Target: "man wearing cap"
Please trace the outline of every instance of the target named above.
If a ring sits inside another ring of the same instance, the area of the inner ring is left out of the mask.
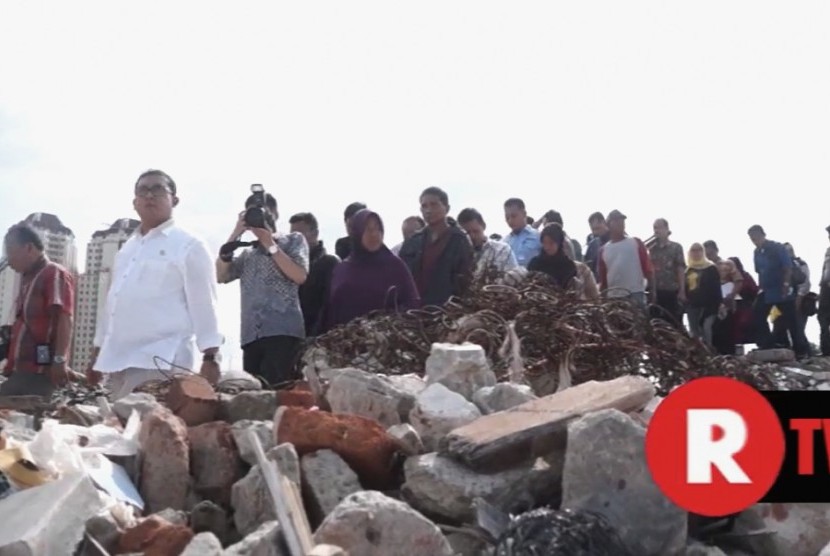
[[[828,247],[825,254],[822,272],[820,279],[820,289],[819,300],[818,319],[820,326],[820,343],[821,351],[823,356],[830,356],[830,247]],[[830,239],[830,226],[827,226],[828,239]]]
[[[10,228],[5,238],[5,249],[10,267],[21,275],[20,286],[15,305],[15,316],[4,374],[9,378],[0,385],[0,396],[32,395],[50,398],[55,387],[61,386],[68,381],[67,353],[71,344],[74,302],[74,281],[67,269],[49,260],[44,251],[43,241],[34,229],[25,224],[19,224]]]
[[[791,282],[793,263],[791,256],[783,244],[766,239],[765,230],[759,225],[753,225],[748,230],[749,238],[756,247],[754,253],[755,270],[759,278],[759,294],[753,306],[756,342],[760,349],[768,349],[774,347],[774,339],[769,328],[768,319],[771,309],[777,308],[790,335],[796,356],[800,358],[808,356],[810,351],[806,337],[798,326],[795,301],[796,292]]]
[[[644,309],[647,307],[647,302],[656,303],[656,291],[654,287],[654,273],[648,252],[643,242],[638,238],[626,236],[625,225],[626,216],[618,210],[611,210],[606,219],[610,237],[608,242],[601,248],[598,261],[598,271],[601,290],[610,298],[626,298]]]

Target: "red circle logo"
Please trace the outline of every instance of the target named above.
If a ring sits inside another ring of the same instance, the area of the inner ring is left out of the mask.
[[[785,454],[785,438],[779,418],[766,398],[752,387],[733,379],[722,377],[707,377],[693,380],[672,391],[658,406],[648,426],[645,442],[646,458],[652,477],[665,496],[682,509],[700,515],[716,517],[739,512],[760,501],[773,485],[781,469]]]

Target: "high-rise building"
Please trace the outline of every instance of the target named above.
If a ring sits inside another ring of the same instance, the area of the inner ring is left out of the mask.
[[[72,230],[65,226],[57,216],[49,213],[32,213],[24,221],[39,233],[43,241],[46,255],[53,261],[67,268],[73,275],[77,275],[77,252],[75,244],[75,238]],[[9,267],[0,272],[0,324],[10,324],[14,319],[14,306],[19,286],[19,275]]]
[[[125,219],[116,220],[109,228],[94,232],[91,241],[87,244],[85,271],[79,278],[76,288],[76,302],[74,339],[71,363],[73,369],[80,371],[86,370],[91,362],[96,325],[104,309],[107,295],[112,278],[112,269],[117,253],[140,224],[139,220]]]

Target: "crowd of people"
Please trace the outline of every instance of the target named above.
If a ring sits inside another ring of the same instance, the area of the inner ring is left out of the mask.
[[[830,356],[830,247],[826,253],[819,281],[820,295],[812,294],[809,265],[795,255],[792,245],[769,240],[760,224],[748,228],[748,235],[755,247],[753,263],[757,282],[737,257],[721,258],[715,240],[692,244],[686,252],[671,237],[670,223],[660,217],[653,222],[654,235],[644,240],[626,234],[626,215],[618,210],[588,216],[590,231],[584,245],[566,233],[561,213],[551,209],[538,219],[531,218],[522,199],[508,198],[503,204],[507,235],[487,234],[487,223],[476,208],[465,208],[452,217],[447,192],[435,186],[420,193],[420,213],[401,222],[401,241],[393,246],[380,214],[362,202],[351,203],[343,213],[346,235],[337,240],[333,255],[324,247],[316,217],[307,211],[289,217],[289,231],[278,230],[279,210],[274,196],[252,194],[215,259],[203,242],[174,222],[173,209],[179,202],[176,183],[164,171],[151,170],[141,174],[134,187],[133,205],[142,224],[117,254],[105,308],[98,321],[91,367],[85,373],[93,385],[105,378],[114,398],[122,397],[147,381],[193,371],[201,351],[200,373],[213,383],[219,379],[220,347],[224,341],[216,314],[216,286],[239,280],[241,293],[241,342],[244,370],[274,385],[295,378],[297,359],[304,339],[318,335],[374,311],[402,311],[427,305],[440,305],[465,293],[476,278],[502,280],[531,271],[546,276],[552,285],[589,301],[615,298],[685,331],[714,353],[734,354],[745,344],[756,343],[760,348],[791,347],[800,359],[812,355],[804,330],[808,317],[819,315],[822,355]],[[21,223],[7,232],[4,243],[10,266],[22,275],[0,395],[29,394],[46,395],[72,377],[66,359],[71,343],[74,289],[72,274],[46,257],[38,233]],[[251,209],[262,210],[262,221],[253,226],[247,215]],[[251,232],[257,241],[241,242],[244,233]]]

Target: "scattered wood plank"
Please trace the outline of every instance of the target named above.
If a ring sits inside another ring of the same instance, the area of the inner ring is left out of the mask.
[[[746,354],[745,357],[750,360],[757,363],[779,363],[794,362],[796,361],[795,354],[792,350],[784,348],[776,348],[774,349],[764,349],[754,350]]]
[[[249,434],[250,441],[253,447],[263,476],[275,507],[278,520],[291,556],[306,556],[315,548],[309,523],[296,485],[282,474],[273,461],[268,460],[257,435],[251,430]]]
[[[628,375],[608,381],[589,381],[542,398],[524,403],[511,409],[484,416],[466,425],[453,430],[441,443],[440,452],[480,472],[494,472],[510,468],[516,465],[565,447],[567,426],[570,421],[588,413],[609,408],[630,412],[642,409],[655,395],[655,388],[646,378]]]

